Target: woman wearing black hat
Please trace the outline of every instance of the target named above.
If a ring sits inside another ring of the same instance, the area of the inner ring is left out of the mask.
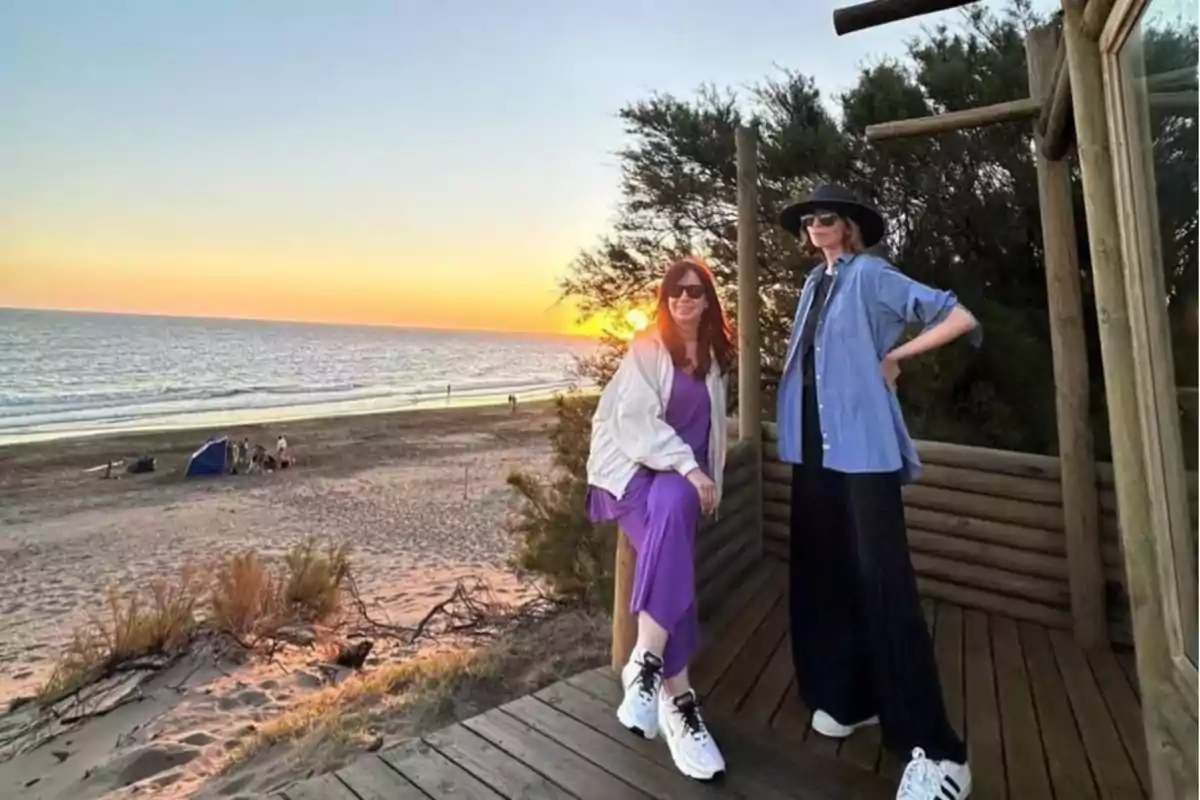
[[[961,800],[971,793],[965,746],[947,720],[935,662],[907,546],[901,487],[916,478],[920,464],[894,392],[903,361],[970,333],[978,344],[978,323],[951,292],[936,290],[911,280],[882,259],[862,252],[883,239],[886,224],[880,215],[841,187],[825,186],[781,213],[779,224],[824,259],[804,283],[778,394],[779,457],[794,466],[792,495],[790,607],[793,654],[800,695],[814,712],[812,726],[821,735],[844,739],[859,727],[880,724],[884,746],[911,760],[900,783],[897,800]],[[921,325],[924,331],[900,346],[895,345],[908,325]]]

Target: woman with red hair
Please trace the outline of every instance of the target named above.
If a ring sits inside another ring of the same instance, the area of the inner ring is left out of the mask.
[[[677,769],[693,779],[708,781],[724,771],[724,759],[700,717],[698,697],[690,685],[687,667],[700,639],[695,596],[694,537],[701,515],[714,515],[720,500],[727,439],[726,399],[727,377],[735,361],[734,338],[721,306],[711,271],[700,260],[686,259],[669,265],[660,288],[654,328],[636,336],[609,385],[605,388],[594,417],[588,467],[588,511],[593,522],[618,521],[637,554],[631,604],[638,623],[637,643],[621,675],[626,694],[616,713],[623,726],[650,740],[662,730]]]

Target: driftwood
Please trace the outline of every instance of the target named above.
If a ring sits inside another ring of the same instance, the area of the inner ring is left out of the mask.
[[[372,617],[352,577],[344,588],[359,617],[345,630],[350,638],[382,638],[396,640],[406,645],[415,645],[423,640],[436,640],[443,637],[463,637],[475,640],[494,638],[502,633],[536,624],[564,608],[567,603],[547,595],[535,586],[535,596],[516,606],[498,602],[486,581],[477,579],[469,584],[460,580],[447,598],[437,603],[413,626],[399,625]]]

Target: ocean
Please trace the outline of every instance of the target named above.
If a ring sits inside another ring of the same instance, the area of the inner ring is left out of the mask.
[[[578,356],[589,354],[595,346],[586,340],[564,337],[265,322],[0,309],[0,445],[119,432],[224,426],[415,409],[504,403],[510,393],[523,401],[544,399],[577,383],[572,371]]]

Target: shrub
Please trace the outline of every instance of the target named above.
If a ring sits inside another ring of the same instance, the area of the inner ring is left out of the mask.
[[[345,545],[331,546],[323,553],[310,538],[294,546],[284,557],[282,562],[272,566],[265,563],[254,550],[231,556],[219,566],[212,594],[210,620],[214,628],[231,634],[241,641],[271,635],[283,626],[303,622],[319,622],[331,616],[340,606],[342,587],[351,570],[349,550]]]
[[[586,516],[586,460],[590,439],[591,419],[597,400],[596,396],[573,392],[556,397],[556,422],[550,434],[554,455],[551,475],[543,476],[521,471],[512,472],[506,481],[518,492],[518,502],[506,525],[519,539],[514,564],[517,569],[535,572],[544,577],[556,594],[586,603],[608,605],[612,599],[615,528],[611,525],[594,526]]]

